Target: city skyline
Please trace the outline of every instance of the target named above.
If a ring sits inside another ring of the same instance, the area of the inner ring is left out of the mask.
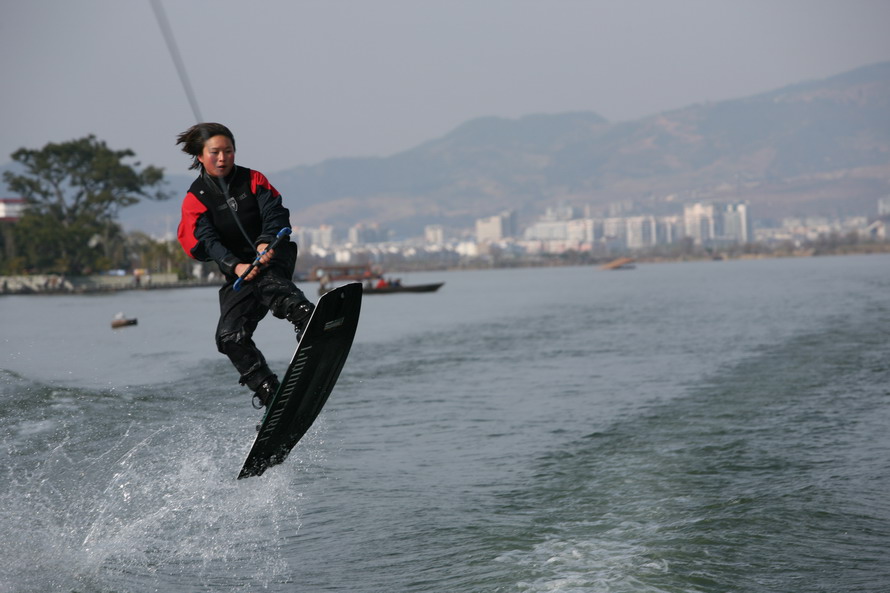
[[[747,203],[713,200],[686,203],[682,214],[660,215],[643,214],[591,217],[565,206],[548,209],[535,221],[520,231],[516,224],[515,213],[509,211],[477,220],[475,232],[465,229],[449,236],[442,225],[434,224],[426,226],[423,237],[397,241],[387,240],[365,243],[350,240],[361,236],[355,229],[363,224],[348,229],[346,241],[340,240],[337,230],[329,224],[316,228],[298,227],[294,228],[294,238],[317,257],[333,257],[339,263],[350,263],[356,253],[379,250],[383,253],[396,253],[403,249],[416,256],[428,247],[438,258],[444,251],[470,258],[478,257],[492,246],[521,255],[545,254],[554,255],[571,251],[610,253],[640,252],[647,249],[681,244],[686,239],[695,247],[708,249],[759,244],[766,246],[784,244],[800,245],[832,235],[853,234],[867,239],[886,240],[886,217],[890,215],[890,196],[880,199],[878,208],[887,212],[876,219],[863,215],[838,218],[820,216],[783,218],[756,229]],[[376,225],[377,238],[386,237],[386,229]],[[504,229],[516,229],[510,234],[505,234]]]

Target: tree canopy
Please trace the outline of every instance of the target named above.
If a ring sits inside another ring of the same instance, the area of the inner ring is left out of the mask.
[[[10,191],[24,198],[26,206],[23,216],[14,229],[17,258],[16,267],[31,271],[77,274],[114,267],[119,263],[113,260],[121,254],[122,232],[117,220],[120,209],[136,204],[142,199],[162,200],[170,197],[163,189],[163,169],[151,165],[140,170],[140,162],[125,162],[136,155],[131,149],[112,150],[104,142],[90,135],[83,138],[60,143],[50,143],[39,150],[21,148],[11,155],[12,159],[24,166],[24,173],[4,172],[4,179]]]

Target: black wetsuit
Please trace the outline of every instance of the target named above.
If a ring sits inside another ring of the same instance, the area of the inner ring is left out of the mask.
[[[289,240],[277,247],[273,258],[252,281],[243,283],[237,292],[232,288],[236,279],[235,266],[240,263],[252,263],[256,257],[256,246],[262,243],[271,243],[282,228],[290,225],[288,209],[283,206],[281,196],[261,172],[236,166],[227,179],[229,203],[217,180],[203,173],[193,182],[182,204],[182,216],[178,230],[179,242],[189,256],[200,261],[216,261],[226,281],[219,292],[220,316],[216,332],[216,343],[220,352],[227,355],[240,374],[240,382],[254,391],[273,374],[251,337],[260,321],[271,310],[275,317],[288,319],[297,306],[308,300],[292,281],[297,255],[297,245]]]

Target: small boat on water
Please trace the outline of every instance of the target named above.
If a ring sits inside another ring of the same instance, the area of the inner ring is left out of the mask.
[[[628,257],[623,257],[614,260],[605,264],[601,266],[601,269],[608,270],[630,270],[635,268],[635,259]]]
[[[386,294],[403,292],[418,293],[434,292],[444,285],[444,281],[437,283],[413,285],[389,284],[385,286],[375,285],[364,285],[363,294]]]
[[[129,326],[133,326],[137,325],[138,321],[136,318],[129,318],[125,317],[123,313],[117,313],[112,320],[111,325],[112,329],[116,329]]]
[[[318,266],[311,271],[309,278],[319,280],[319,294],[324,294],[336,286],[349,282],[363,282],[363,294],[427,293],[434,292],[443,286],[445,282],[430,283],[415,285],[403,285],[400,280],[387,280],[381,272],[373,269],[370,265],[358,265],[354,266]]]

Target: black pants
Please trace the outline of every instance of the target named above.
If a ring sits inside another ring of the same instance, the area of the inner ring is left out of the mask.
[[[291,281],[296,259],[296,244],[289,243],[276,250],[274,258],[258,277],[251,281],[242,284],[238,292],[233,289],[234,278],[219,290],[220,316],[216,332],[217,349],[229,358],[240,374],[240,382],[254,391],[273,373],[269,368],[263,355],[252,339],[258,324],[270,310],[275,317],[284,319],[289,307],[307,300],[303,292]]]

